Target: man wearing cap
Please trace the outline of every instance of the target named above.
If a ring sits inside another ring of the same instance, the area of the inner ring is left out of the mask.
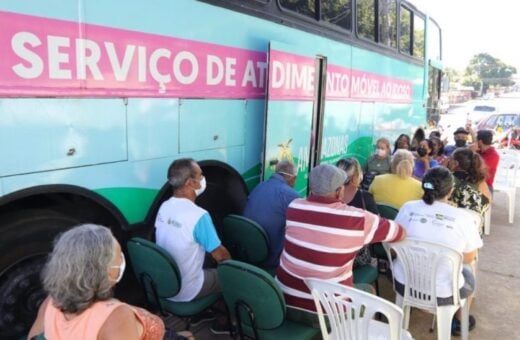
[[[454,151],[457,148],[461,147],[465,147],[466,145],[469,133],[465,128],[461,127],[459,127],[454,133],[454,137],[455,145],[447,145],[444,149],[444,153],[446,156],[450,156]]]
[[[495,148],[492,146],[493,136],[493,132],[490,130],[479,130],[476,137],[477,142],[472,144],[470,147],[472,150],[479,153],[487,167],[488,174],[486,178],[486,182],[492,194],[493,192],[493,184],[499,161],[499,155]]]
[[[323,164],[312,169],[309,175],[310,195],[305,199],[295,199],[287,209],[285,242],[276,276],[277,280],[284,294],[288,308],[287,313],[289,319],[310,324],[314,326],[318,324],[313,299],[303,280],[308,277],[325,279],[349,286],[353,286],[352,267],[356,254],[364,245],[379,242],[392,242],[402,240],[406,235],[401,226],[394,222],[380,217],[364,210],[348,206],[343,202],[344,184],[347,179],[346,173],[337,167],[327,164]]]
[[[268,180],[260,183],[250,194],[242,215],[256,222],[265,230],[269,240],[270,245],[269,254],[264,266],[275,268],[278,267],[280,254],[281,254],[285,237],[285,219],[288,206],[293,200],[299,197],[298,192],[293,189],[296,178],[297,170],[294,164],[287,160],[283,160],[276,165],[275,172]]]

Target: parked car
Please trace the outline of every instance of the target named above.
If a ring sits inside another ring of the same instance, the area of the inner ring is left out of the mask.
[[[517,130],[520,129],[520,113],[500,113],[498,114],[493,114],[486,118],[482,120],[477,126],[477,130],[492,130],[494,133],[494,141],[500,143],[511,134],[516,133]]]
[[[498,110],[496,106],[488,105],[475,105],[472,110],[468,114],[473,126],[477,126],[482,120],[492,114],[497,113],[498,113]]]

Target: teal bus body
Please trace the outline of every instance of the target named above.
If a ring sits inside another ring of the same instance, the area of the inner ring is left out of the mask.
[[[303,197],[307,190],[307,173],[312,165],[321,162],[333,163],[342,157],[355,156],[363,163],[373,151],[376,138],[387,137],[391,142],[401,133],[411,133],[427,121],[429,60],[407,56],[357,39],[351,32],[353,44],[297,28],[216,5],[226,1],[166,0],[138,1],[109,0],[105,1],[25,0],[0,3],[0,131],[0,253],[0,283],[9,282],[25,261],[48,250],[57,230],[50,231],[44,246],[23,252],[18,249],[33,242],[29,231],[23,237],[16,234],[24,216],[33,216],[35,221],[53,222],[53,215],[67,216],[67,205],[59,205],[68,200],[74,205],[77,189],[86,208],[99,205],[116,219],[119,228],[129,230],[145,221],[167,180],[166,172],[173,159],[190,157],[196,160],[217,160],[236,170],[249,189],[271,174],[277,161],[287,158],[298,164],[297,188]],[[335,95],[323,95],[319,136],[312,130],[317,109],[316,84],[304,90],[305,82],[313,83],[315,74],[302,71],[318,59],[327,61],[327,72],[337,70],[337,83],[332,76],[323,86],[336,90]],[[275,92],[276,64],[299,73],[286,78]],[[397,100],[383,90],[387,81],[388,88],[403,86],[408,92]],[[46,218],[34,217],[41,201],[45,195]],[[12,337],[0,320],[0,338]],[[78,221],[100,221],[86,214],[74,218]],[[311,159],[313,145],[319,148],[318,160]],[[291,93],[290,81],[295,81],[300,88]],[[9,308],[0,303],[0,314]],[[343,94],[339,90],[343,85],[349,89]],[[31,323],[27,320],[19,320],[25,327]]]

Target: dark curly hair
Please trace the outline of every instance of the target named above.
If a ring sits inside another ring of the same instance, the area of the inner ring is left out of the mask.
[[[424,191],[423,198],[422,198],[425,203],[429,205],[432,205],[434,201],[443,198],[449,194],[453,187],[454,182],[454,178],[450,171],[446,167],[440,166],[435,168],[429,169],[423,178],[422,183],[422,187]]]
[[[406,134],[400,134],[396,140],[395,140],[394,144],[394,148],[393,153],[395,153],[398,149],[398,143],[401,138],[405,138],[407,141],[409,148],[410,146],[410,137]]]
[[[478,153],[474,152],[468,148],[457,148],[453,153],[451,157],[455,160],[458,164],[457,170],[461,170],[467,172],[467,180],[472,183],[479,183],[484,180],[487,176],[487,170],[481,157]]]

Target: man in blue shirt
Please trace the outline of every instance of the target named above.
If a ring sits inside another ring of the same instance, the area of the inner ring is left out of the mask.
[[[266,231],[270,244],[269,255],[265,264],[267,267],[278,267],[280,255],[283,249],[283,245],[285,238],[285,224],[287,207],[294,199],[299,197],[298,192],[293,189],[297,174],[297,170],[294,164],[286,159],[277,164],[274,174],[266,181],[259,184],[250,194],[242,216],[244,216],[256,222]]]

